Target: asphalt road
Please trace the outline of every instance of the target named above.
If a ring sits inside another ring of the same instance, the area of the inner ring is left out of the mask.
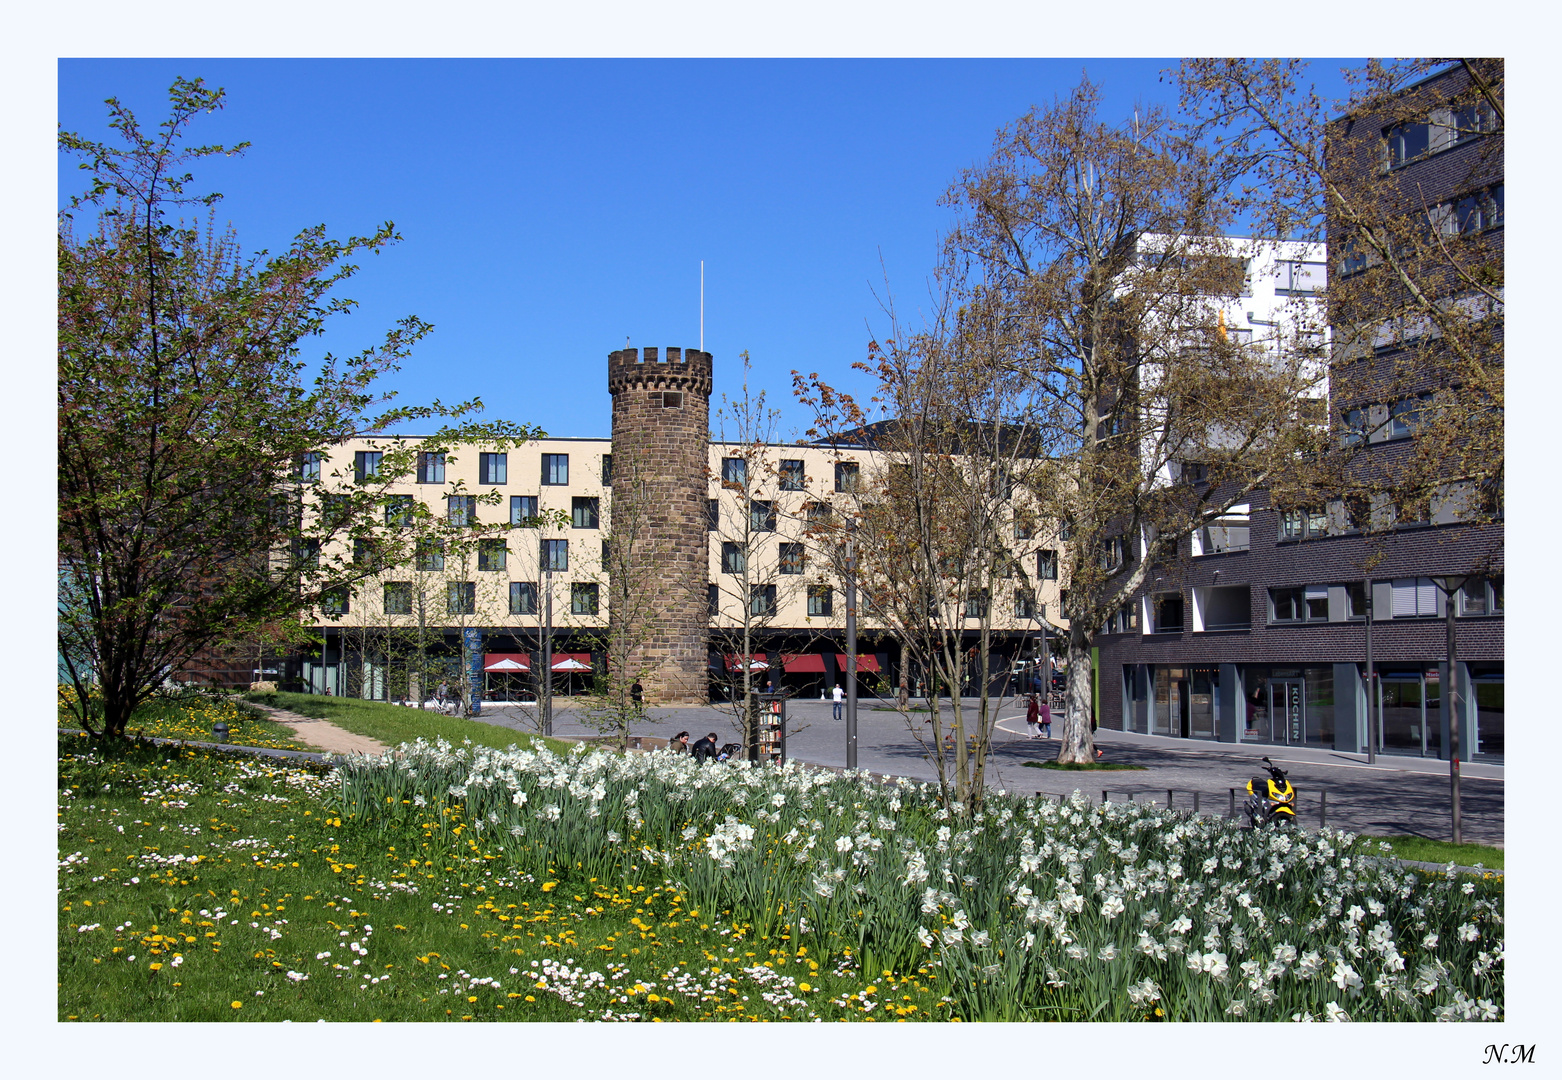
[[[1225,814],[1230,806],[1229,790],[1264,772],[1258,759],[1266,753],[1287,772],[1299,795],[1299,818],[1304,826],[1318,825],[1321,796],[1326,792],[1328,825],[1360,832],[1450,839],[1450,789],[1447,762],[1383,755],[1370,767],[1363,756],[1310,748],[1227,744],[1101,730],[1096,737],[1107,761],[1143,766],[1142,770],[1075,772],[1035,768],[1029,764],[1055,759],[1058,742],[1027,738],[1022,709],[1011,704],[1000,711],[987,778],[992,786],[1023,793],[1068,794],[1078,789],[1097,802],[1106,788],[1113,800],[1148,800],[1164,806],[1171,788],[1174,806],[1191,808],[1197,791],[1202,812]],[[858,704],[858,767],[877,773],[934,781],[936,770],[905,717],[887,703],[869,699]],[[830,702],[796,699],[788,703],[788,755],[799,760],[832,768],[846,765],[845,723],[832,720]],[[1504,769],[1496,764],[1465,763],[1461,781],[1462,830],[1465,841],[1504,845]],[[739,738],[732,711],[714,707],[650,710],[632,733],[665,738],[686,729],[695,739],[714,729],[722,742]],[[530,730],[527,709],[486,706],[482,720],[521,731]],[[594,734],[566,704],[555,709],[554,733],[565,737]]]

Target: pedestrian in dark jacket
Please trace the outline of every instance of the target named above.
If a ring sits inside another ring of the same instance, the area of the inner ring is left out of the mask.
[[[1039,706],[1037,696],[1033,694],[1028,697],[1027,703],[1026,716],[1027,731],[1030,738],[1035,739],[1040,738],[1039,722]]]
[[[716,733],[713,732],[695,742],[690,749],[695,762],[702,762],[707,759],[714,759],[718,754]]]
[[[1049,704],[1045,701],[1039,702],[1039,724],[1042,733],[1042,737],[1049,739],[1051,738],[1050,728],[1052,723],[1052,715]]]

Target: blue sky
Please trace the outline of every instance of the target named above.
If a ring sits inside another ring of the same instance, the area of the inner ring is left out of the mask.
[[[792,438],[810,419],[791,402],[790,371],[819,371],[838,385],[867,393],[868,381],[850,368],[885,321],[877,298],[887,278],[902,313],[915,311],[950,215],[937,201],[959,170],[984,160],[997,127],[1073,88],[1085,71],[1104,86],[1104,119],[1121,118],[1138,103],[1173,103],[1174,88],[1159,77],[1172,60],[189,60],[62,60],[59,65],[59,123],[94,138],[106,136],[104,98],[118,95],[149,128],[165,117],[167,88],[175,76],[198,77],[229,92],[226,110],[195,122],[194,142],[253,143],[244,158],[198,163],[196,186],[225,193],[218,219],[232,222],[245,249],[280,249],[299,228],[323,222],[339,237],[394,220],[405,242],[366,263],[342,291],[362,304],[310,348],[347,354],[373,343],[396,318],[414,313],[436,326],[392,384],[407,403],[482,397],[489,416],[539,424],[553,436],[608,436],[607,352],[625,345],[698,345],[700,259],[706,261],[705,347],[716,356],[717,395],[738,393],[739,352],[749,350],[759,387],[784,414],[778,437]],[[70,166],[60,170],[61,197],[76,189],[82,175]]]

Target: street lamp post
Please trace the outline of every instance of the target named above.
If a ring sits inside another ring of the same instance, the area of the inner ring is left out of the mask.
[[[856,565],[853,539],[848,537],[846,544],[846,564],[845,587],[847,667],[846,706],[846,768],[854,770],[857,766],[857,612]]]
[[[1448,704],[1450,720],[1450,782],[1452,813],[1452,840],[1455,845],[1461,844],[1460,770],[1460,716],[1457,673],[1456,618],[1456,597],[1473,575],[1442,575],[1431,579],[1445,596],[1445,616],[1447,635],[1447,685],[1444,689]]]
[[[1374,678],[1372,644],[1373,603],[1372,592],[1372,580],[1369,576],[1364,579],[1364,614],[1366,685],[1367,733],[1368,742],[1367,755],[1367,764],[1374,764],[1376,757],[1376,746],[1378,740],[1374,706]]]
[[[543,734],[550,737],[553,733],[552,718],[552,579],[551,553],[545,569],[544,586],[545,591],[544,604],[544,627],[541,645],[542,677],[542,697],[541,706]]]

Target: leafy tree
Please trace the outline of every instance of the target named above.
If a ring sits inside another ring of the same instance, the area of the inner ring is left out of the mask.
[[[304,229],[281,254],[243,254],[231,229],[218,229],[211,209],[221,196],[193,193],[190,161],[242,152],[245,145],[188,147],[183,140],[196,116],[221,108],[224,92],[181,77],[170,87],[170,117],[151,133],[117,99],[106,102],[117,145],[62,131],[58,143],[89,175],[89,185],[60,213],[58,233],[58,532],[62,577],[58,643],[82,725],[99,736],[121,736],[131,712],[206,647],[255,633],[269,622],[289,619],[368,575],[352,558],[352,540],[380,543],[395,558],[383,511],[386,490],[412,470],[416,448],[392,442],[374,462],[351,475],[319,475],[326,449],[353,435],[378,435],[408,420],[466,416],[481,404],[396,406],[380,385],[431,327],[413,316],[402,320],[376,346],[344,360],[327,353],[307,383],[303,345],[354,304],[334,292],[357,269],[350,259],[382,250],[399,238],[390,222],[369,236],[332,240],[322,225]],[[441,429],[435,443],[490,436],[531,437],[533,430],[517,425],[479,426],[467,423]],[[205,225],[173,216],[200,207],[208,211]]]

